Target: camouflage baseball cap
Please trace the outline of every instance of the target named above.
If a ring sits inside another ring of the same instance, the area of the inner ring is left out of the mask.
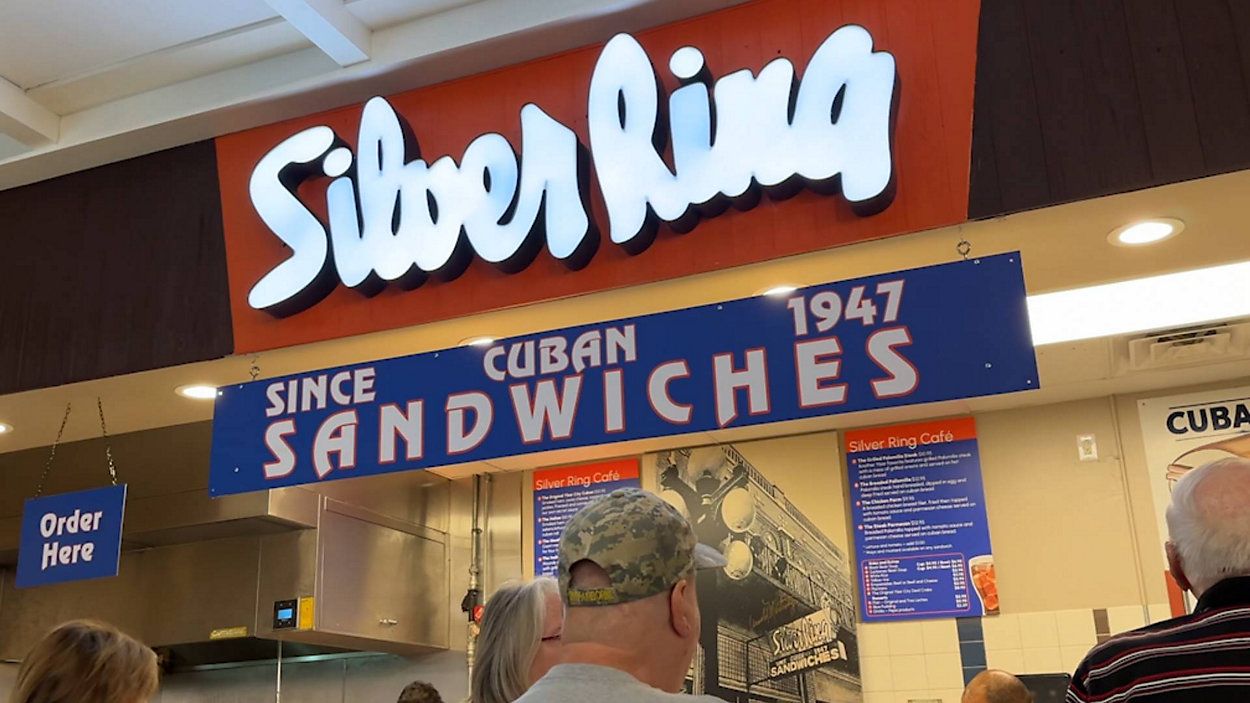
[[[602,497],[578,511],[564,528],[559,547],[558,574],[562,597],[569,606],[610,605],[642,599],[665,591],[675,584],[693,568],[713,568],[725,566],[726,560],[717,549],[698,543],[691,524],[671,505],[652,493],[634,488],[623,488]],[[571,567],[581,561],[589,561],[601,567],[608,575],[610,586],[596,589],[570,589]]]

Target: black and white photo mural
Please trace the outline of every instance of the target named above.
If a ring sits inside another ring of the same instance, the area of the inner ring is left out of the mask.
[[[844,489],[836,436],[832,432],[779,439],[672,450],[648,455],[644,465],[654,470],[655,490],[689,517],[701,541],[722,550],[729,563],[723,570],[700,574],[699,594],[703,625],[701,645],[687,682],[690,692],[713,694],[729,701],[862,702],[856,631],[856,610],[851,581]]]

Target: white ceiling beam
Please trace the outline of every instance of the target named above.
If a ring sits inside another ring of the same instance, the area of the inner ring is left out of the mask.
[[[348,11],[342,0],[266,0],[270,6],[340,66],[348,66],[366,61],[370,58],[371,30]]]
[[[22,89],[0,77],[0,133],[5,134],[30,147],[44,146],[58,140],[60,129],[60,117],[29,97]]]

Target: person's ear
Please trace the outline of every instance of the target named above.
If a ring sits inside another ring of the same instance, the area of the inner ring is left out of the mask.
[[[1176,546],[1173,542],[1169,541],[1165,544],[1165,549],[1170,573],[1180,588],[1184,591],[1193,592],[1193,586],[1184,572],[1182,559]]]
[[[691,611],[691,599],[688,590],[693,588],[693,584],[689,580],[682,579],[671,589],[669,598],[670,622],[675,634],[684,639],[690,637],[694,630],[694,622]]]

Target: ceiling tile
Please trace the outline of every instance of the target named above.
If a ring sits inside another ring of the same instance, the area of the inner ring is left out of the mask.
[[[4,0],[0,4],[0,74],[25,89],[77,76],[148,53],[208,37],[269,19],[277,16],[264,0],[213,0],[209,2],[194,2],[186,0]]]

